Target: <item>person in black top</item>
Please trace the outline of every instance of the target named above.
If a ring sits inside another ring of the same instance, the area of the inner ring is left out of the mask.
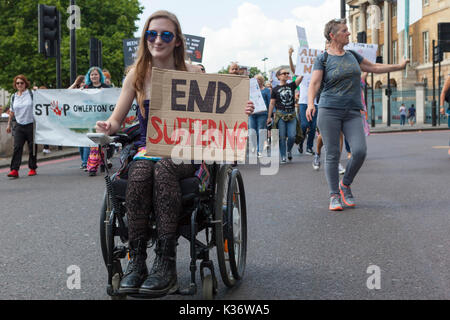
[[[272,121],[271,117],[274,109],[276,109],[273,126],[274,129],[279,128],[279,146],[281,158],[281,163],[286,163],[286,150],[288,159],[292,161],[292,155],[291,150],[294,144],[297,131],[297,122],[295,106],[295,93],[296,87],[302,82],[303,76],[299,77],[294,81],[287,83],[289,76],[289,72],[285,69],[281,69],[277,71],[276,76],[280,81],[280,85],[276,86],[272,91],[267,121],[268,126]],[[287,149],[286,146],[286,137],[287,139]]]
[[[84,88],[89,89],[111,88],[105,81],[106,79],[102,71],[99,67],[93,66],[88,71],[85,77],[85,84]],[[100,165],[104,166],[101,160],[100,151],[98,147],[91,147],[89,155],[87,162],[87,166],[86,168],[89,173],[89,176],[96,176],[97,170]]]

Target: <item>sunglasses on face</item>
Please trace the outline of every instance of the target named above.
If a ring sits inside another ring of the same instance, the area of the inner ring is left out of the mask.
[[[289,75],[289,73],[287,72],[282,72],[284,73],[280,73],[280,75]]]
[[[158,31],[152,30],[147,30],[145,33],[146,40],[152,43],[155,42],[157,37],[160,36],[162,41],[163,40],[166,43],[170,43],[173,39],[175,35],[171,32],[169,31],[165,31],[161,33],[156,32]]]
[[[24,82],[16,82],[16,85],[20,85],[24,84]]]

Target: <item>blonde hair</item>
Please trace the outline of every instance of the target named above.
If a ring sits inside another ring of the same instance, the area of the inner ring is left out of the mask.
[[[185,62],[185,40],[181,30],[181,26],[176,16],[172,13],[164,10],[160,10],[153,13],[147,20],[143,28],[137,53],[137,58],[133,66],[135,74],[135,78],[133,83],[136,93],[137,101],[142,115],[145,119],[146,117],[144,106],[145,92],[145,79],[149,71],[151,74],[151,67],[153,60],[153,58],[149,50],[146,38],[146,31],[147,31],[151,21],[158,18],[164,18],[169,20],[175,25],[175,36],[174,41],[180,41],[182,45],[176,46],[173,53],[175,62],[175,70],[188,71]]]
[[[264,77],[260,74],[258,74],[253,77],[256,78],[258,82],[259,86],[264,86],[265,81]]]

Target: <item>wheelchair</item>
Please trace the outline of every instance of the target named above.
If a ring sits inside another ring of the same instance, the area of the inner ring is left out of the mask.
[[[186,239],[190,242],[190,283],[187,288],[179,289],[173,294],[188,295],[196,295],[198,290],[196,282],[197,261],[200,260],[199,270],[201,281],[201,288],[202,298],[206,300],[213,300],[218,291],[218,283],[213,261],[210,258],[210,250],[217,249],[217,260],[221,278],[226,287],[233,288],[243,277],[246,264],[247,242],[247,218],[245,192],[242,176],[235,164],[213,164],[207,165],[210,176],[209,184],[203,189],[199,177],[192,177],[181,180],[180,184],[182,193],[182,219],[178,225],[177,235]],[[100,215],[100,240],[102,255],[107,271],[107,294],[114,300],[127,298],[118,292],[120,282],[123,276],[129,258],[128,251],[128,226],[126,214],[125,199],[127,180],[127,167],[133,157],[133,142],[131,137],[127,135],[108,136],[101,134],[89,133],[88,137],[105,149],[112,145],[122,144],[122,149],[120,157],[121,168],[111,175],[107,167],[105,177],[106,189],[104,193]],[[147,247],[152,248],[156,241],[156,223],[152,214],[149,224],[151,238]],[[205,233],[201,242],[198,238],[200,233]],[[144,296],[130,295],[135,298],[147,298]]]

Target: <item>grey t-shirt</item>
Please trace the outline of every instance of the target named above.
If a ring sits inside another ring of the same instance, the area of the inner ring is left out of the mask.
[[[351,52],[346,51],[344,56],[328,55],[326,62],[326,69],[324,72],[324,85],[319,102],[319,107],[346,109],[364,109],[361,100],[361,87],[360,83],[361,79],[361,73],[360,64],[363,59],[363,57],[357,53],[352,54]],[[316,59],[313,70],[323,70],[323,63],[324,57],[322,53]]]

